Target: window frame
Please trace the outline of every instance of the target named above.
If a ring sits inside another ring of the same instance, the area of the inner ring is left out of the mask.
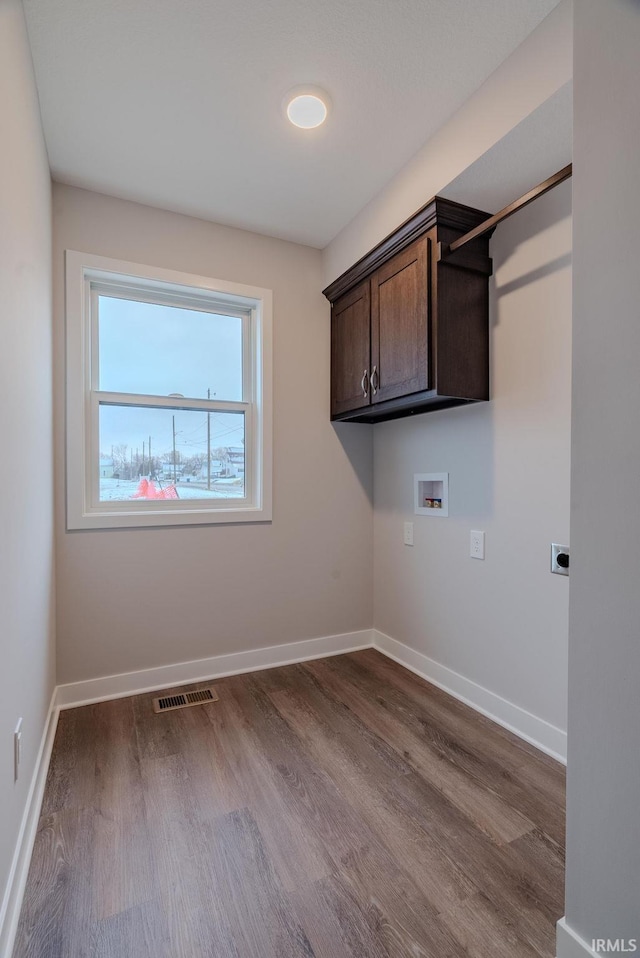
[[[272,290],[79,252],[68,249],[65,254],[66,306],[66,528],[70,530],[271,521],[272,511]],[[214,412],[244,412],[245,437],[245,498],[186,500],[99,500],[99,410],[100,404]],[[241,401],[208,400],[105,391],[93,387],[98,381],[98,314],[95,307],[99,294],[243,317],[242,345],[243,393]]]

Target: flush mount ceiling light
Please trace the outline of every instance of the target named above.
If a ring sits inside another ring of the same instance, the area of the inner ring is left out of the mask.
[[[293,89],[287,95],[284,100],[285,113],[290,122],[297,127],[304,129],[314,129],[324,123],[328,114],[329,104],[329,98],[325,91],[318,88],[306,86]]]

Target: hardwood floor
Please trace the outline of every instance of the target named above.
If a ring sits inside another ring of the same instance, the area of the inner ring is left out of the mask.
[[[219,702],[155,715],[151,693],[66,711],[61,714],[13,958],[405,958],[553,958],[556,921],[563,914],[564,769],[551,759],[373,650],[215,681]]]

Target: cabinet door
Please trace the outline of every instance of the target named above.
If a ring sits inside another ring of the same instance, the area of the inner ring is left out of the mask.
[[[371,281],[372,389],[371,401],[374,403],[429,389],[429,331],[428,237],[423,236],[391,259],[374,274]]]
[[[368,279],[336,301],[332,307],[331,340],[331,414],[335,416],[350,410],[368,406],[370,402],[370,285]]]

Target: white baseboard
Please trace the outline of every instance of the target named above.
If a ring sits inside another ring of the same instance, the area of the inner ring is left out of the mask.
[[[392,659],[486,716],[557,760],[566,764],[566,732],[552,725],[544,720],[419,652],[374,629],[373,634],[374,647]]]
[[[566,733],[560,729],[463,676],[377,630],[373,629],[317,638],[275,646],[215,656],[208,658],[92,679],[58,686],[55,705],[64,709],[156,690],[291,664],[367,648],[374,647],[397,662],[475,709],[561,762],[566,762]]]
[[[29,789],[4,896],[0,910],[0,958],[11,958],[34,843],[36,834],[59,713],[55,705],[56,691],[54,689]]]
[[[556,926],[557,930],[556,948],[557,958],[598,958],[597,952],[592,949],[589,944],[567,925],[565,916],[558,921]]]
[[[372,629],[300,641],[282,645],[215,656],[209,658],[87,680],[58,686],[56,704],[58,708],[64,709],[195,682],[206,681],[227,676],[277,667],[359,650],[372,647],[373,642]]]

